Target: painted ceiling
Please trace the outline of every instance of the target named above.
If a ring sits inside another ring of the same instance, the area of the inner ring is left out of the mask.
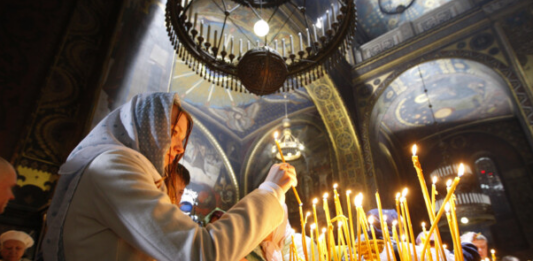
[[[382,95],[376,106],[380,108],[382,117],[378,117],[381,121],[382,127],[393,133],[419,127],[429,126],[436,122],[440,124],[452,123],[457,124],[474,121],[481,121],[492,118],[514,114],[514,109],[510,98],[508,94],[507,85],[497,73],[484,65],[472,61],[461,59],[442,59],[424,63],[409,69],[392,82]]]
[[[417,19],[419,17],[452,0],[356,0],[356,4],[358,11],[358,21],[361,26],[360,31],[361,29],[372,39],[373,39],[393,29],[397,28],[400,24]],[[393,10],[400,5],[408,6],[412,2],[413,2],[403,13],[390,15],[382,12],[378,4],[381,3],[383,9],[388,10]]]

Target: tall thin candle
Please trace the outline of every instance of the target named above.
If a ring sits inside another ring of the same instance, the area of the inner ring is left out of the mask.
[[[460,177],[464,174],[464,165],[461,169],[462,163],[459,169],[458,177],[455,178],[453,183],[444,200],[443,201],[442,205],[434,219],[431,227],[429,231],[430,236],[434,232],[437,227],[439,221],[444,211],[444,205],[448,202],[460,181]],[[422,256],[425,256],[425,252],[428,246],[429,242],[430,241],[426,241],[424,244],[422,252]]]
[[[368,219],[369,225],[370,227],[373,240],[374,250],[378,261],[381,261],[380,256],[379,248],[378,247],[377,242],[377,238],[375,234],[374,223],[374,217],[372,216],[371,215]]]

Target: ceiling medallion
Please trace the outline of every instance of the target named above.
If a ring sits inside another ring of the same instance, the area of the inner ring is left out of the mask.
[[[348,52],[355,34],[356,18],[356,8],[354,0],[341,0],[322,6],[314,1],[260,0],[209,1],[205,0],[168,0],[166,10],[166,21],[168,33],[177,55],[190,68],[208,81],[227,90],[263,95],[293,90],[314,82],[335,66]]]

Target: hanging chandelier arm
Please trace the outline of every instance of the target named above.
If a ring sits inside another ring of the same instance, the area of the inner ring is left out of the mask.
[[[226,13],[224,20],[223,26],[221,31],[220,36],[218,40],[217,48],[220,49],[220,45],[222,41],[224,32],[226,25],[227,20],[229,15],[229,13]]]
[[[267,22],[267,23],[271,23],[270,22],[276,13],[279,9],[279,5],[278,7],[277,5],[274,11],[270,17],[269,18]]]
[[[247,0],[246,4],[247,2],[248,7],[250,7],[250,8],[257,17],[261,20],[263,20],[262,18],[253,7]]]
[[[282,28],[286,25],[289,20],[293,15],[296,10],[297,9],[293,9],[293,11],[291,13],[286,19],[282,25],[274,35],[271,39],[274,39],[276,38],[279,33],[280,33]],[[266,42],[265,45],[268,45]],[[269,41],[271,42],[273,40]]]

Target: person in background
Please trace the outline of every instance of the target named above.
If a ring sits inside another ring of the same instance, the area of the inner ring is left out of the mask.
[[[192,117],[182,109],[177,93],[147,93],[134,96],[131,100],[106,116],[74,149],[60,169],[60,176],[47,216],[48,229],[43,241],[44,260],[73,260],[78,261],[111,260],[209,260],[215,261],[238,260],[245,256],[283,221],[283,206],[286,191],[297,184],[295,168],[288,164],[274,164],[270,169],[264,182],[234,205],[219,221],[202,227],[181,211],[169,198],[165,182],[160,181],[165,177],[173,182],[178,172],[170,170],[183,156],[193,124]]]
[[[486,237],[480,233],[471,232],[467,232],[462,235],[461,236],[461,241],[462,241],[464,240],[462,239],[467,237],[472,238],[472,242],[477,248],[477,250],[482,260],[483,260],[488,257],[488,241]]]
[[[520,261],[520,259],[514,256],[510,255],[505,255],[507,256],[502,257],[501,261]]]
[[[34,244],[34,241],[32,237],[26,233],[21,231],[10,230],[0,235],[0,253],[2,257],[2,261],[29,261],[29,259],[22,258],[26,250]]]
[[[205,216],[204,220],[204,224],[206,225],[214,222],[220,219],[225,212],[225,211],[217,207],[213,210],[207,215]]]
[[[14,199],[13,188],[15,187],[17,179],[17,175],[13,167],[9,162],[4,159],[0,157],[0,214],[3,213],[9,201]]]
[[[294,241],[298,255],[301,260],[305,259],[304,249],[302,243],[302,233],[295,233],[290,224],[288,218],[287,206],[284,203],[284,219],[281,225],[279,226],[262,241],[253,251],[240,261],[290,261],[290,248],[292,243],[292,239],[294,236]],[[311,244],[314,244],[309,237],[306,236],[307,249],[309,256],[309,260],[311,260]],[[318,252],[317,247],[315,244],[312,249],[315,249],[315,260],[318,260]]]
[[[181,199],[185,191],[185,187],[190,184],[190,174],[187,168],[186,168],[181,164],[177,162],[171,171],[176,173],[173,180],[169,178],[165,178],[164,181],[167,188],[167,193],[171,200],[171,202],[180,206]]]

